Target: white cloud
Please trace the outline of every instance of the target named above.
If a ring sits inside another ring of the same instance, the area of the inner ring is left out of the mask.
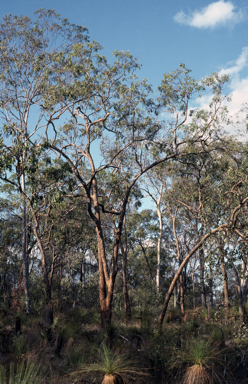
[[[174,20],[179,23],[189,25],[198,28],[214,28],[223,25],[233,25],[238,22],[243,20],[245,14],[240,10],[236,12],[235,9],[236,7],[229,1],[226,2],[222,0],[212,3],[205,7],[199,10],[196,10],[187,15],[186,13],[182,11],[177,13],[174,17]]]
[[[222,68],[219,72],[219,75],[228,74],[230,78],[230,83],[229,85],[232,97],[232,101],[228,104],[228,108],[231,114],[233,115],[239,112],[243,104],[248,102],[248,76],[241,77],[240,72],[245,69],[248,65],[248,47],[243,47],[242,52],[232,66],[226,68]]]
[[[232,102],[231,100],[230,105],[229,109],[232,114],[237,113],[239,112],[241,108],[243,103],[248,103],[248,77],[246,77],[246,78],[234,80],[232,81],[230,86],[232,91],[231,93],[232,95]]]
[[[220,76],[221,75],[226,74],[230,76],[232,76],[238,74],[243,68],[247,66],[248,56],[248,47],[244,47],[242,50],[242,52],[238,59],[236,61],[234,65],[228,68],[224,68],[219,71]]]

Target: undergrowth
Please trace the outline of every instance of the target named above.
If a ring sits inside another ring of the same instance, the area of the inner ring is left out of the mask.
[[[186,319],[180,319],[177,308],[167,312],[167,321],[163,325],[162,330],[158,329],[151,313],[147,313],[144,321],[136,317],[127,322],[120,317],[114,317],[111,326],[102,329],[99,319],[98,311],[93,309],[75,308],[67,311],[54,310],[54,323],[49,332],[50,338],[45,337],[47,330],[43,326],[39,315],[33,315],[29,317],[25,314],[19,314],[21,321],[21,331],[15,335],[15,316],[10,314],[1,318],[0,339],[1,376],[0,384],[11,384],[25,383],[26,378],[32,375],[33,379],[28,381],[33,384],[39,383],[44,384],[52,383],[71,384],[85,379],[85,383],[112,382],[132,383],[169,384],[180,383],[184,384],[209,383],[225,379],[227,384],[236,378],[237,383],[242,383],[246,378],[248,366],[248,357],[245,353],[248,348],[248,333],[247,328],[240,317],[230,320],[229,325],[225,325],[219,315],[206,319],[202,309],[186,311]]]

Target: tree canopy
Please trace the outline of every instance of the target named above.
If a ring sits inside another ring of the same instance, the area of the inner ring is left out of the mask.
[[[228,97],[222,91],[229,77],[215,73],[199,81],[193,78],[184,64],[171,73],[165,73],[157,92],[147,80],[139,80],[139,62],[128,52],[115,51],[111,61],[101,54],[101,45],[90,40],[87,28],[68,23],[52,10],[37,10],[35,21],[23,16],[6,16],[0,25],[0,136],[0,176],[2,189],[9,198],[9,205],[2,201],[5,211],[1,224],[12,227],[11,236],[3,229],[1,235],[2,264],[15,244],[23,249],[23,278],[28,282],[32,262],[37,265],[40,257],[47,305],[53,298],[56,290],[61,293],[63,269],[70,278],[71,286],[74,278],[85,284],[85,265],[96,270],[99,288],[99,301],[102,323],[111,323],[115,289],[118,284],[118,271],[122,270],[125,295],[125,307],[129,310],[127,273],[130,277],[130,290],[141,283],[142,276],[156,289],[152,292],[160,298],[159,307],[161,311],[158,321],[161,325],[172,294],[179,281],[183,298],[190,262],[194,257],[201,268],[202,295],[205,296],[204,279],[204,266],[208,261],[207,254],[211,253],[212,239],[223,237],[221,263],[227,263],[227,245],[236,237],[241,244],[247,241],[246,215],[247,211],[247,146],[245,142],[227,134],[224,129],[231,120],[227,107]],[[207,109],[194,109],[194,100],[204,94],[213,95]],[[142,200],[147,193],[153,201],[158,214],[148,209],[141,212]],[[11,220],[8,212],[14,205],[23,229]],[[243,257],[243,277],[246,272],[246,262]],[[162,295],[167,296],[162,307]],[[181,299],[182,316],[185,307]],[[6,268],[3,275],[10,275]],[[25,285],[27,296],[29,287]]]

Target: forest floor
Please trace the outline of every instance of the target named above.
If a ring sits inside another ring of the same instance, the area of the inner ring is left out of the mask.
[[[18,381],[11,381],[19,384],[58,383],[65,384],[88,383],[141,383],[174,384],[241,383],[248,383],[248,327],[238,313],[237,308],[231,308],[229,324],[225,322],[224,309],[211,310],[210,316],[201,308],[186,311],[185,320],[181,321],[179,309],[169,309],[161,331],[157,329],[156,320],[149,314],[139,314],[126,323],[121,316],[114,315],[112,325],[104,328],[101,326],[99,312],[95,309],[78,308],[71,309],[54,310],[52,326],[45,325],[38,314],[27,315],[21,312],[17,314],[4,312],[0,313],[0,383],[9,384],[11,377],[19,377]]]

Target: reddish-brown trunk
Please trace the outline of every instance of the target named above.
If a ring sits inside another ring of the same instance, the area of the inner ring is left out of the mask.
[[[117,233],[114,248],[113,261],[112,268],[112,272],[109,277],[107,266],[107,263],[105,255],[104,241],[101,230],[99,231],[97,227],[98,252],[99,274],[99,294],[101,313],[102,324],[106,324],[107,325],[111,323],[112,313],[112,306],[114,289],[114,285],[117,272],[117,261],[119,240],[119,236]]]

